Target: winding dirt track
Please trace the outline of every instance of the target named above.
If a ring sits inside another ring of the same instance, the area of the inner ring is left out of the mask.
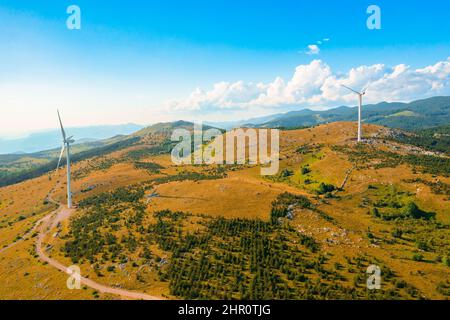
[[[40,259],[46,262],[50,265],[63,272],[71,276],[71,271],[65,266],[56,260],[47,256],[47,255],[42,247],[43,240],[49,231],[59,223],[70,217],[76,210],[64,208],[60,203],[59,208],[39,221],[40,225],[37,224],[38,234],[36,242],[36,252]],[[136,292],[115,288],[100,284],[90,279],[81,276],[80,282],[85,285],[102,293],[106,293],[120,296],[125,299],[144,300],[162,300],[165,298],[149,295],[144,293]]]
[[[56,260],[48,256],[42,246],[43,241],[46,235],[59,223],[69,218],[75,211],[74,209],[68,209],[48,196],[48,201],[58,205],[58,208],[35,223],[34,227],[29,231],[19,240],[1,249],[0,254],[21,242],[27,239],[36,231],[38,232],[36,243],[36,252],[40,260],[46,262],[51,266],[69,275],[72,274],[71,270]],[[118,288],[115,288],[103,285],[85,277],[81,277],[79,282],[99,292],[110,294],[117,295],[124,299],[143,300],[164,300],[164,298],[150,295],[143,293],[130,291]]]

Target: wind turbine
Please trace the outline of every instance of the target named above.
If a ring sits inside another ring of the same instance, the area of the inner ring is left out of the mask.
[[[366,93],[368,87],[367,87],[360,92],[357,91],[351,88],[344,85],[341,85],[345,88],[349,90],[358,95],[359,100],[358,113],[358,142],[359,144],[362,140],[362,132],[361,123],[362,109],[363,97]]]
[[[74,144],[73,136],[67,138],[66,133],[63,126],[59,112],[59,110],[57,110],[58,117],[61,129],[63,139],[62,143],[62,147],[56,170],[58,171],[64,152],[65,149],[66,151],[67,163],[67,205],[69,209],[72,208],[72,203],[71,182],[71,177],[70,156],[70,144]]]

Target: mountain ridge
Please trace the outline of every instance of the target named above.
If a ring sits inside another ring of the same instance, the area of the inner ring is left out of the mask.
[[[363,114],[363,122],[411,131],[441,126],[450,123],[450,97],[446,96],[438,96],[429,98],[417,100],[409,103],[399,102],[381,102],[377,104],[364,105],[362,110]],[[263,123],[252,123],[251,119],[247,122],[246,126],[261,127],[290,127],[311,126],[330,122],[345,121],[357,121],[357,107],[340,106],[336,108],[320,111],[315,111],[310,109],[306,109],[279,114],[275,115],[273,120]]]

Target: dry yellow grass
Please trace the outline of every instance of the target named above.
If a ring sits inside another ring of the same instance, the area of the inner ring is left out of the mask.
[[[266,220],[269,216],[271,202],[273,201],[280,192],[263,184],[254,183],[236,178],[229,178],[218,180],[173,182],[157,186],[154,190],[160,195],[149,203],[149,209],[153,211],[168,209],[175,211],[180,211],[217,216],[240,218],[258,218]]]

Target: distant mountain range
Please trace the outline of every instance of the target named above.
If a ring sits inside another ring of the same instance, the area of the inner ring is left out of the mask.
[[[410,117],[418,118],[417,114],[421,114],[424,122],[413,127],[417,128],[427,123],[427,125],[445,123],[445,125],[412,133],[395,130],[396,134],[392,139],[408,144],[414,145],[435,152],[449,153],[449,135],[448,107],[432,107],[438,104],[445,106],[441,99],[437,99],[428,110],[426,106],[432,101],[427,99],[427,102],[419,101],[410,104],[381,104],[365,107],[366,114],[374,114],[384,105],[390,110],[385,116],[378,116],[379,119],[384,119]],[[180,120],[172,122],[154,124],[136,131],[128,135],[117,135],[111,138],[85,142],[74,145],[71,150],[73,163],[99,156],[104,156],[116,151],[133,146],[147,145],[147,151],[138,150],[137,153],[149,153],[156,154],[169,152],[174,144],[169,140],[174,129],[183,129],[192,130],[194,123]],[[58,144],[57,148],[33,153],[21,154],[0,154],[0,187],[16,183],[42,175],[55,169],[60,151]],[[317,113],[328,119],[340,119],[349,120],[345,116],[352,120],[354,108],[343,107],[318,113],[310,110],[305,110],[263,118],[259,118],[260,121],[265,120],[259,127],[284,127],[316,124],[319,122],[307,122],[317,118]],[[441,110],[441,117],[438,122],[429,118],[432,113],[437,114],[437,110]],[[407,110],[397,108],[399,106],[408,106]],[[241,126],[258,126],[254,123]],[[208,129],[212,127],[205,124],[204,129]],[[416,112],[412,116],[409,112]],[[70,134],[76,131],[71,129]]]
[[[42,132],[33,133],[24,138],[7,140],[8,139],[0,139],[0,154],[17,154],[32,153],[57,148],[61,146],[61,133],[59,129]],[[137,131],[143,128],[143,126],[135,124],[125,124],[121,125],[111,125],[95,126],[72,128],[67,128],[68,135],[73,135],[76,142],[76,144],[82,144],[89,143],[119,135],[128,135]]]
[[[419,100],[408,103],[395,102],[391,103],[385,102],[363,106],[363,122],[412,131],[442,126],[450,123],[450,97],[434,97],[426,99]],[[341,121],[357,121],[357,107],[342,106],[337,108],[321,111],[316,111],[308,109],[277,114],[242,120],[226,122],[205,122],[205,124],[218,128],[229,129],[236,127],[288,128],[311,126],[325,123]],[[68,128],[68,133],[74,136],[78,144],[84,144],[82,149],[94,147],[96,142],[103,144],[99,141],[119,135],[128,135],[141,130],[159,130],[172,128],[169,122],[148,127],[132,124]],[[61,144],[60,130],[52,130],[47,132],[34,133],[25,138],[12,140],[0,140],[0,154],[26,154],[59,148]],[[186,122],[179,121],[171,124],[180,125]]]
[[[286,114],[274,114],[270,115],[264,116],[234,121],[227,121],[219,122],[205,121],[204,123],[213,127],[225,129],[227,130],[239,127],[244,127],[249,125],[258,125],[269,122],[276,119],[281,116]]]
[[[392,103],[385,102],[362,106],[363,122],[401,129],[408,130],[419,130],[450,124],[450,97],[433,97],[431,98],[414,101],[410,103],[400,103],[396,102]],[[352,107],[342,106],[337,108],[321,111],[315,111],[308,109],[269,116],[265,117],[250,119],[243,123],[236,122],[234,126],[260,127],[275,128],[277,127],[286,128],[309,126],[331,122],[344,121],[357,121],[357,107]],[[228,122],[227,127],[234,125]]]

